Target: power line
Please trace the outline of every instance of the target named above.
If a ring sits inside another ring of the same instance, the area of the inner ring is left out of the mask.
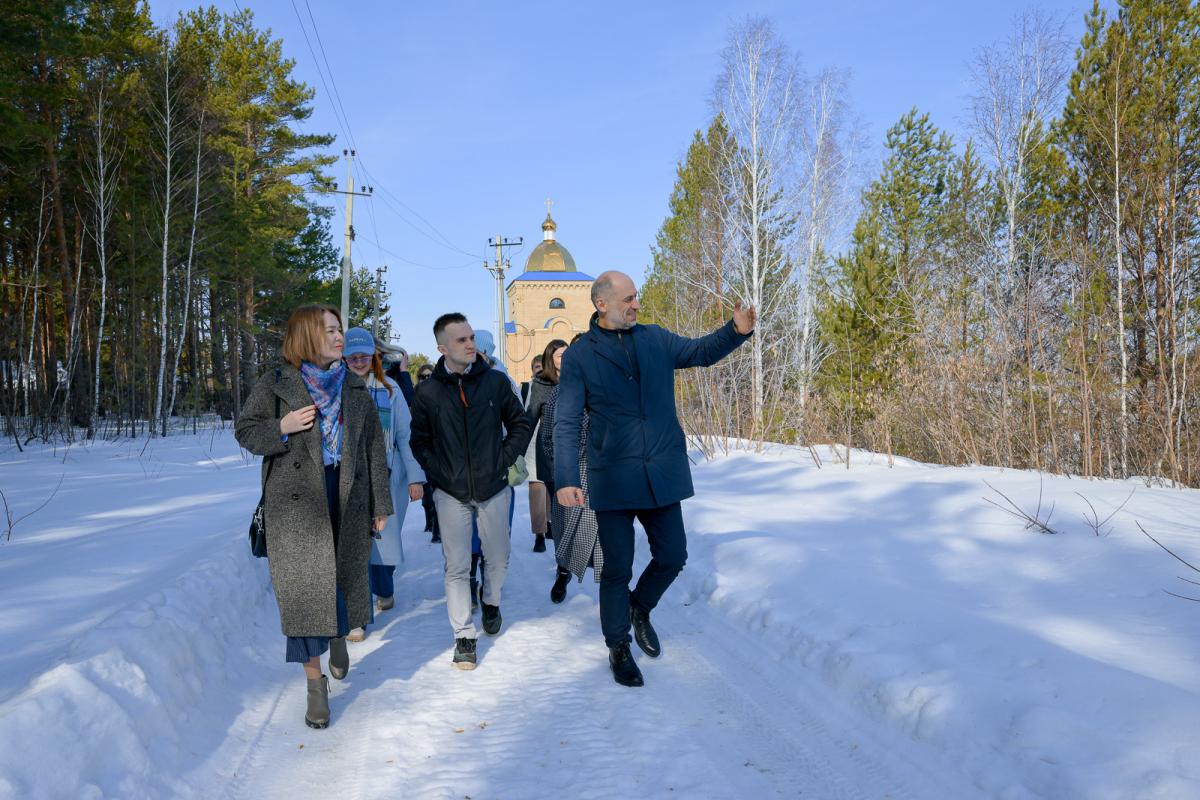
[[[454,244],[432,223],[415,210],[409,206],[393,192],[377,182],[373,181],[379,186],[381,193],[385,194],[422,222],[437,235],[437,239],[422,231],[406,219],[402,213],[393,207],[391,210],[400,218],[420,233],[435,242],[463,255],[476,255]],[[363,162],[364,174],[373,179],[369,167]]]
[[[294,0],[290,1],[299,24],[307,46],[327,95],[334,97],[330,89],[313,48],[305,25]],[[353,137],[348,133],[349,124],[347,119],[344,124],[337,107],[332,108],[337,123],[347,141],[353,144]]]
[[[378,241],[374,241],[359,232],[358,237],[374,245],[383,253],[406,264],[423,269],[434,271],[443,271],[463,269],[479,266],[480,259],[474,257],[471,261],[456,265],[449,265],[435,266],[413,261],[398,254],[381,245]]]
[[[319,30],[312,13],[308,0],[304,0],[318,45],[331,83],[333,87],[334,98],[341,111],[343,118],[345,119],[350,141],[353,148],[357,150],[357,145],[354,139],[348,117],[338,91],[336,81],[326,56]]]
[[[311,56],[327,95],[333,98],[335,104],[332,109],[340,129],[355,151],[359,150],[346,111],[313,14],[308,0],[304,1],[321,56],[319,62],[295,0],[290,0]],[[384,197],[380,198],[392,213],[415,231],[436,244],[474,259],[479,256],[453,244],[439,229],[375,178],[360,154],[357,161],[365,179],[423,223],[436,234],[436,238],[409,220]],[[373,210],[373,204],[367,204],[376,238],[376,246],[380,249],[376,220]],[[394,256],[405,262],[428,269],[440,269],[411,262],[398,256]],[[324,70],[320,67],[323,62]]]

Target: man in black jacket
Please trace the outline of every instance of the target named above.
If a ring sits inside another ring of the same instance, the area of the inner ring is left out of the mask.
[[[477,522],[485,563],[482,624],[485,634],[497,635],[502,623],[499,606],[510,553],[508,470],[525,450],[531,434],[530,423],[506,376],[491,368],[487,358],[476,352],[474,331],[463,315],[451,312],[438,318],[433,328],[441,356],[430,379],[418,384],[412,406],[411,448],[435,487],[434,498],[440,525],[445,567],[445,585],[448,613],[456,641],[453,663],[461,669],[475,668],[477,631],[472,618],[469,580],[473,520]]]

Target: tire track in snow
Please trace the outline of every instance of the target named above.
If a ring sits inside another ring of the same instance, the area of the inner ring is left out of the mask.
[[[235,778],[220,781],[223,796],[291,799],[297,786],[343,798],[519,798],[537,796],[668,798],[806,797],[845,800],[972,797],[978,790],[952,791],[921,778],[921,769],[895,753],[869,720],[851,711],[837,711],[812,680],[796,680],[800,668],[762,658],[765,643],[733,627],[720,613],[703,606],[681,608],[678,589],[669,593],[655,613],[667,654],[655,662],[638,654],[648,684],[644,689],[626,689],[612,683],[599,626],[595,584],[571,582],[566,603],[555,607],[547,598],[554,571],[552,555],[527,553],[528,539],[517,534],[502,605],[506,623],[499,638],[480,637],[480,667],[467,673],[451,667],[452,636],[445,616],[440,548],[409,545],[409,565],[397,578],[397,607],[379,617],[366,642],[351,645],[352,669],[345,682],[331,682],[332,721],[329,730],[312,731],[303,726],[304,692],[297,668],[271,669],[282,684],[266,713],[243,713],[229,733],[248,742]],[[201,770],[188,783],[212,788]],[[262,652],[282,650],[276,632]],[[406,525],[409,542],[425,536]]]

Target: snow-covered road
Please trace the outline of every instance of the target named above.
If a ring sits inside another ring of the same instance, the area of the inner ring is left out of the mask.
[[[639,657],[648,684],[643,690],[623,688],[611,682],[599,628],[594,583],[571,584],[567,603],[555,607],[547,597],[554,570],[551,553],[532,554],[523,503],[519,504],[511,567],[502,608],[506,625],[498,637],[480,639],[480,668],[470,673],[451,668],[451,641],[442,590],[440,552],[419,529],[417,507],[407,526],[409,565],[398,587],[396,608],[378,617],[379,625],[362,644],[351,645],[352,668],[345,682],[332,682],[332,725],[316,732],[303,725],[304,686],[296,666],[278,664],[282,641],[267,618],[254,646],[261,659],[259,699],[231,725],[227,742],[179,786],[230,797],[287,798],[300,788],[348,800],[363,798],[694,797],[717,798],[966,798],[978,791],[934,782],[891,747],[869,739],[861,721],[836,712],[824,691],[801,679],[799,668],[769,654],[769,643],[741,632],[703,605],[682,606],[679,592],[672,592],[654,615],[667,651],[657,661]]]
[[[558,607],[549,602],[554,557],[532,553],[524,488],[519,489],[502,635],[482,641],[477,671],[453,669],[438,550],[421,530],[421,509],[411,505],[405,535],[408,562],[399,576],[396,608],[382,615],[366,642],[352,646],[348,679],[332,683],[332,725],[320,732],[303,725],[304,685],[299,668],[282,662],[284,645],[264,563],[249,557],[244,530],[257,494],[257,464],[240,453],[228,432],[0,454],[0,486],[18,516],[37,507],[65,475],[54,502],[19,525],[0,558],[0,798],[288,798],[298,794],[344,798],[820,798],[1192,800],[1200,793],[1200,660],[1195,605],[1165,595],[1183,569],[1136,530],[1141,523],[1194,563],[1200,562],[1200,492],[982,468],[951,469],[855,453],[852,470],[793,448],[728,455],[694,468],[698,497],[685,503],[690,563],[653,615],[666,651],[658,661],[636,654],[648,684],[640,689],[619,688],[609,677],[591,575]],[[1056,508],[1054,537],[1032,532],[984,501],[991,484],[1031,510],[1041,495]],[[1107,515],[1133,492],[1134,496],[1099,537],[1083,520],[1091,505]]]

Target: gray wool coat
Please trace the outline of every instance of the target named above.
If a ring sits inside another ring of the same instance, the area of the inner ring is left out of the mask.
[[[342,392],[343,437],[340,476],[340,524],[336,559],[326,496],[319,423],[283,441],[275,414],[275,396],[281,398],[279,417],[313,403],[298,370],[285,362],[280,367],[280,379],[276,382],[274,368],[265,371],[248,396],[234,430],[240,446],[263,457],[262,475],[266,476],[269,456],[275,459],[265,490],[264,514],[270,575],[279,608],[283,635],[298,637],[333,637],[337,635],[336,590],[340,585],[346,599],[350,628],[361,627],[369,621],[371,597],[368,582],[368,563],[372,547],[371,528],[373,517],[393,514],[385,445],[376,407],[362,379],[347,373]]]

